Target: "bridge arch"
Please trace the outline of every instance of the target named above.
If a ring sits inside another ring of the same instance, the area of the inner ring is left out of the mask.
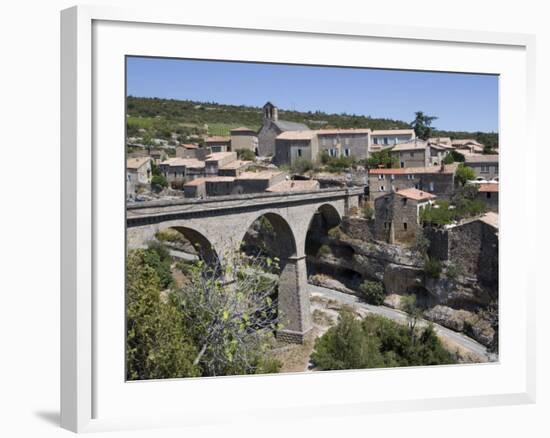
[[[304,243],[304,253],[310,257],[315,257],[320,248],[325,242],[329,230],[339,225],[342,221],[340,213],[332,204],[326,203],[319,206],[315,211],[310,218]]]
[[[159,230],[161,232],[168,230],[173,230],[181,234],[191,245],[194,249],[198,258],[203,260],[209,264],[215,264],[219,259],[217,252],[213,245],[205,235],[205,234],[198,230],[182,223],[168,223]]]
[[[269,256],[277,257],[279,261],[278,304],[277,312],[282,329],[277,332],[278,338],[292,342],[303,342],[305,335],[312,327],[309,309],[309,298],[307,284],[307,276],[305,262],[305,256],[297,257],[297,240],[291,224],[280,214],[273,212],[264,212],[258,216],[251,222],[242,237],[241,241],[246,241],[248,231],[259,221],[267,221],[272,228],[273,236],[269,237]]]
[[[277,213],[273,212],[265,212],[254,218],[252,222],[248,223],[246,229],[238,243],[246,242],[247,236],[252,228],[259,223],[262,229],[258,231],[265,233],[271,233],[271,235],[263,236],[269,239],[267,243],[271,244],[270,255],[280,258],[282,263],[291,256],[296,255],[297,246],[294,232],[287,220]],[[267,228],[265,222],[267,222]],[[270,227],[271,229],[265,229]]]

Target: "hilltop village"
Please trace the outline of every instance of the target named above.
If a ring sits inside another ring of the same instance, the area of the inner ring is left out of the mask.
[[[305,253],[313,323],[313,338],[299,337],[306,366],[314,348],[314,340],[336,324],[336,306],[351,307],[364,316],[363,303],[406,312],[414,330],[416,318],[436,323],[445,348],[459,362],[482,362],[496,359],[498,350],[498,235],[499,177],[498,145],[485,145],[473,138],[458,138],[427,135],[415,126],[390,129],[372,129],[368,126],[348,128],[312,127],[305,123],[281,119],[279,108],[269,102],[263,106],[261,127],[240,126],[229,130],[229,135],[191,134],[183,139],[174,132],[169,139],[147,138],[146,129],[136,130],[127,138],[126,193],[128,208],[138,213],[141,204],[191,208],[202,205],[252,205],[258,198],[288,196],[321,197],[335,189],[359,193],[358,202],[345,207],[345,216],[318,210],[311,221],[305,216]],[[259,248],[271,257],[270,246],[277,246],[275,232],[279,225],[276,218],[272,225],[258,220],[243,240],[243,249]],[[180,239],[166,233],[157,232],[153,239],[167,246],[172,254],[185,259],[196,247],[191,233]],[[456,344],[445,338],[443,329],[463,333],[480,348]],[[283,371],[302,370],[287,364],[283,356]],[[415,298],[412,308],[407,297]]]

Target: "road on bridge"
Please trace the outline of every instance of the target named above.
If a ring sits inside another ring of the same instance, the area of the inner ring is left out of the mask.
[[[316,295],[358,308],[374,314],[380,315],[403,324],[407,324],[407,314],[401,311],[393,309],[388,307],[371,305],[364,302],[355,296],[331,289],[310,284],[308,284],[311,297]],[[486,347],[476,341],[461,333],[454,331],[435,323],[432,323],[437,334],[441,338],[459,346],[464,350],[488,361],[493,361],[497,359],[494,354],[488,352]],[[429,321],[421,320],[417,323],[419,327],[427,326]]]

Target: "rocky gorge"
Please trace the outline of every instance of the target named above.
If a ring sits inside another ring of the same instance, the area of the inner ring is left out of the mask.
[[[492,309],[498,298],[498,239],[482,225],[470,225],[449,230],[445,233],[439,231],[438,239],[430,239],[425,252],[414,245],[408,246],[377,241],[372,238],[372,220],[357,216],[343,218],[342,223],[325,234],[311,236],[318,244],[310,246],[317,250],[308,252],[308,265],[311,283],[330,288],[336,283],[342,283],[344,293],[361,294],[359,286],[365,280],[381,282],[384,286],[386,297],[384,304],[390,307],[399,307],[400,298],[405,295],[414,294],[425,318],[449,328],[466,334],[489,348],[496,349],[495,324],[487,309]],[[432,258],[437,261],[441,271],[434,273],[426,269],[426,260]],[[426,230],[426,236],[430,236],[430,231]],[[338,280],[331,284],[331,278]]]

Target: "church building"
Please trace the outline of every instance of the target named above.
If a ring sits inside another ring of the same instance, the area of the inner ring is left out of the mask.
[[[275,139],[282,133],[288,131],[309,131],[309,127],[301,123],[279,120],[278,115],[278,108],[270,102],[267,102],[263,108],[263,124],[258,135],[258,152],[260,156],[275,156]]]

